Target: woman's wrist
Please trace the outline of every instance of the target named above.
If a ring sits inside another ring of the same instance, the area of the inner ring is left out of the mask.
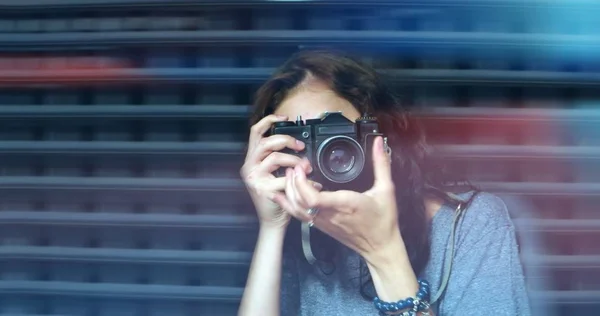
[[[407,267],[400,264],[376,267],[372,266],[368,266],[373,282],[375,288],[378,296],[381,300],[391,302],[405,299],[414,296],[418,289],[419,288],[417,280],[411,267]]]
[[[396,241],[388,244],[385,248],[380,250],[365,257],[366,262],[379,298],[384,301],[398,301],[415,295],[419,288],[416,276],[413,270],[401,236]]]
[[[286,234],[287,226],[281,226],[277,225],[267,224],[266,225],[260,224],[259,227],[259,235],[263,235],[278,236],[282,237]]]
[[[261,223],[259,226],[259,238],[264,237],[262,238],[268,237],[268,239],[272,239],[274,238],[283,240],[285,236],[287,225],[276,225],[268,223],[266,224]]]

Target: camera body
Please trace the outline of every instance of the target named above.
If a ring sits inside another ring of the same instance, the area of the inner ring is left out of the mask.
[[[355,122],[350,121],[339,112],[326,112],[320,119],[310,119],[304,122],[299,116],[296,121],[277,122],[272,126],[270,134],[274,135],[278,134],[289,135],[305,143],[305,149],[299,153],[287,148],[281,152],[308,158],[314,171],[308,176],[311,180],[321,183],[324,189],[329,191],[338,190],[350,190],[363,192],[371,188],[374,180],[372,156],[372,150],[374,139],[378,136],[385,136],[380,133],[376,118],[362,117]],[[275,176],[284,176],[286,171],[282,168],[275,172]]]

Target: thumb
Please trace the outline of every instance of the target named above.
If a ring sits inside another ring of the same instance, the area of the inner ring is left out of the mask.
[[[382,186],[386,187],[392,185],[391,162],[389,157],[384,147],[384,142],[383,137],[379,136],[374,140],[372,152],[374,176],[375,181],[374,186]]]

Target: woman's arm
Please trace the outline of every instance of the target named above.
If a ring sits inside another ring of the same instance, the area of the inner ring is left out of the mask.
[[[514,315],[525,316],[531,315],[527,290],[515,235],[515,229],[507,213],[506,207],[500,199],[487,194],[483,194],[473,202],[472,209],[465,217],[460,230],[460,241],[453,260],[453,269],[446,291],[437,311],[441,315],[485,315],[489,314],[510,316]],[[408,265],[405,250],[401,238],[382,250],[365,256],[377,294],[382,300],[391,302],[414,296],[417,285],[415,275]]]
[[[365,259],[370,272],[377,295],[382,300],[388,302],[395,302],[415,296],[419,289],[417,279],[411,265],[403,242],[400,236],[398,236],[397,242],[391,243],[387,247]],[[428,310],[430,316],[434,315],[432,310]]]
[[[252,261],[247,282],[238,313],[239,316],[252,316],[256,315],[267,316],[274,316],[279,315],[279,307],[282,259],[283,251],[283,245],[285,234],[285,227],[265,227],[260,228],[257,242]]]

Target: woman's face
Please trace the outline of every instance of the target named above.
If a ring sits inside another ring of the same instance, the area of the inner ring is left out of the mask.
[[[360,117],[360,114],[351,103],[337,95],[324,84],[317,80],[310,80],[302,83],[290,92],[286,99],[282,102],[276,110],[275,114],[287,116],[290,121],[295,121],[298,116],[301,116],[303,120],[319,118],[325,112],[341,112],[347,118],[353,122]]]

